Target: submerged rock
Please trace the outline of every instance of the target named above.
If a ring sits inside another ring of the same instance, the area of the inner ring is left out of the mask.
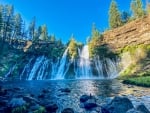
[[[16,107],[22,106],[26,104],[26,101],[23,100],[23,98],[14,98],[10,101],[9,106],[9,107],[13,107],[11,108]]]
[[[60,89],[61,92],[70,93],[72,91],[68,88],[63,88],[65,89]]]
[[[91,99],[87,100],[84,104],[84,108],[86,109],[90,109],[94,108],[98,106],[96,103],[96,100],[94,99]]]
[[[43,89],[42,92],[45,93],[50,93],[50,90],[48,89]]]
[[[128,98],[124,97],[115,97],[111,102],[104,107],[105,109],[111,113],[125,113],[129,110],[133,108],[133,106],[131,102]]]
[[[39,96],[38,94],[38,98],[42,98],[41,99],[45,98],[45,95],[44,94],[40,94]]]
[[[82,95],[80,98],[80,102],[85,102],[92,97],[87,95]]]
[[[140,104],[142,105],[138,105],[136,108],[137,110],[143,113],[150,113],[150,111],[144,106],[146,105]]]
[[[134,108],[127,111],[126,113],[141,113],[141,112],[136,110],[134,107]],[[142,113],[143,113],[143,112]]]
[[[60,113],[74,113],[74,110],[71,108],[66,108]]]
[[[44,106],[47,111],[47,112],[51,113],[55,112],[54,113],[56,112],[58,108],[57,104],[53,103],[51,103],[49,104],[45,106]]]
[[[3,96],[7,94],[7,89],[2,89],[4,88],[0,87],[0,96]]]

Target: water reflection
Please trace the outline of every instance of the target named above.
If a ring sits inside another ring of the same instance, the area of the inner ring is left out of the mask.
[[[60,108],[59,111],[62,109],[67,107],[76,108],[76,112],[77,111],[83,112],[83,108],[82,110],[79,105],[80,103],[80,96],[85,95],[83,94],[91,95],[89,94],[96,96],[99,100],[100,104],[102,102],[101,99],[102,98],[111,97],[119,95],[129,95],[142,96],[146,96],[144,95],[150,96],[150,89],[146,88],[136,87],[130,87],[130,88],[126,85],[121,84],[120,81],[116,80],[64,80],[50,81],[46,80],[48,81],[19,81],[17,82],[15,81],[0,83],[0,85],[2,85],[5,87],[11,88],[16,87],[20,87],[24,89],[24,94],[34,94],[36,98],[41,93],[43,89],[49,89],[50,93],[47,95],[46,99],[49,101],[53,101],[58,104]],[[69,93],[65,93],[60,90],[64,88],[68,88],[72,91]]]

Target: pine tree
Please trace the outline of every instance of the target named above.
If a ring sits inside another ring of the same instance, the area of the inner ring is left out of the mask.
[[[1,31],[3,27],[3,7],[4,6],[0,5],[0,34],[1,32]]]
[[[117,2],[116,4],[115,0],[112,0],[109,11],[109,22],[110,28],[117,28],[117,27],[122,25],[121,19],[121,15],[118,9]]]
[[[34,40],[35,31],[36,23],[36,18],[34,16],[33,19],[30,23],[29,26],[29,35],[32,40]]]
[[[95,23],[94,25],[93,23],[92,30],[92,39],[95,38],[100,38],[100,33],[96,27]]]
[[[47,41],[45,40],[48,40],[48,32],[46,24],[45,26],[44,24],[41,28],[41,34],[39,39]]]
[[[143,9],[143,4],[141,0],[132,0],[131,5],[131,9],[133,14],[133,18],[139,18],[145,15],[145,13]]]
[[[129,21],[130,17],[129,13],[125,11],[124,10],[121,14],[121,20],[123,24],[127,23]]]
[[[20,14],[16,14],[14,18],[14,34],[16,35],[14,35],[16,38],[21,36],[22,34],[22,28],[23,22],[22,18]]]
[[[6,15],[5,16],[5,21],[4,19],[5,23],[5,34],[4,37],[5,35],[5,39],[6,37],[9,41],[10,39],[11,38],[13,34],[14,22],[14,6],[12,5],[6,5],[5,7],[5,11]]]

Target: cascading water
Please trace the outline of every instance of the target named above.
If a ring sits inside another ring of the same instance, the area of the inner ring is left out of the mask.
[[[67,58],[68,48],[67,48],[64,53],[61,59],[60,64],[58,70],[58,71],[55,78],[53,79],[64,79],[66,73],[69,67],[69,64],[67,62]]]
[[[82,79],[88,79],[92,77],[91,65],[89,64],[91,64],[90,61],[89,56],[88,45],[85,45],[82,50],[80,54],[79,52],[79,56],[80,58],[78,63],[77,76],[76,74],[77,78]]]
[[[38,73],[40,72],[38,72],[45,58],[44,56],[40,57],[37,58],[35,63],[27,79],[28,80],[33,80],[36,74]]]
[[[79,58],[77,59],[73,59],[69,60],[67,56],[68,56],[68,48],[65,50],[61,59],[54,60],[52,59],[48,59],[47,57],[43,56],[35,57],[31,58],[25,67],[20,75],[20,79],[35,80],[42,80],[49,79],[53,80],[69,78],[80,79],[110,79],[115,78],[117,77],[119,72],[118,69],[118,63],[108,58],[104,58],[100,59],[99,57],[96,57],[92,59],[91,60],[89,56],[88,45],[84,45],[86,46],[83,46],[82,50],[78,49]]]

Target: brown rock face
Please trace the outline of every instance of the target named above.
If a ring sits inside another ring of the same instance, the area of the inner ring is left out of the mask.
[[[110,47],[111,48],[116,51],[117,50],[126,46],[128,46],[143,44],[150,44],[150,15],[149,15],[131,22],[128,23],[121,27],[108,31],[104,33],[103,43],[105,43],[109,45]]]

